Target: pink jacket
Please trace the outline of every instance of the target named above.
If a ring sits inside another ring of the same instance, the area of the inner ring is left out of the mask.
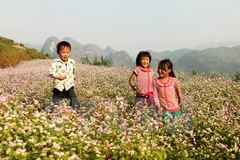
[[[140,66],[136,67],[133,71],[137,76],[137,93],[135,94],[140,95],[145,95],[149,93],[153,92],[153,88],[152,83],[153,72],[152,68],[147,69],[149,70],[145,70],[141,67]]]
[[[182,102],[182,96],[181,91],[178,80],[176,78],[172,77],[170,77],[168,81],[169,82],[163,83],[159,78],[155,78],[153,81],[153,87],[154,101],[158,107],[163,107],[163,110],[171,112],[174,112],[180,110],[180,108],[179,103]]]

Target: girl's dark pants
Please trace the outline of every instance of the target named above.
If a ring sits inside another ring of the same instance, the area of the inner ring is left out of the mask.
[[[70,105],[71,105],[73,109],[78,109],[80,108],[80,104],[78,100],[77,99],[76,95],[74,91],[74,87],[71,87],[70,89],[66,91],[65,88],[62,92],[55,88],[54,88],[52,92],[53,92],[53,96],[52,100],[54,104],[57,104],[65,98],[69,99],[70,101]]]

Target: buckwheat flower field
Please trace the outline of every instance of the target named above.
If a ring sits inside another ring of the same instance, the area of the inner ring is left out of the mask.
[[[240,159],[240,83],[232,81],[229,77],[205,77],[198,75],[195,76],[178,73],[177,76],[180,82],[184,100],[181,111],[182,115],[180,119],[175,121],[169,125],[163,125],[153,105],[149,107],[144,103],[134,106],[134,93],[128,83],[128,79],[131,73],[131,69],[122,67],[105,67],[85,65],[78,63],[76,65],[76,72],[75,91],[80,102],[81,106],[79,112],[70,108],[67,99],[58,106],[51,104],[52,89],[53,85],[52,80],[48,75],[48,70],[52,61],[50,60],[35,60],[24,62],[15,68],[0,69],[0,159],[38,159],[89,160],[96,159],[100,160],[109,159],[120,159],[124,160],[139,159],[159,160],[164,159]]]

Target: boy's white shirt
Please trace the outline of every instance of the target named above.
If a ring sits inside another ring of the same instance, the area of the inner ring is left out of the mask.
[[[64,87],[66,91],[70,89],[70,88],[74,86],[74,80],[75,76],[74,73],[75,65],[75,61],[73,59],[69,58],[67,64],[66,64],[59,58],[55,59],[54,59],[49,70],[49,74],[53,79],[54,88],[55,88],[62,92],[64,89]],[[66,79],[62,80],[59,80],[58,78],[60,75],[65,76],[66,76]]]

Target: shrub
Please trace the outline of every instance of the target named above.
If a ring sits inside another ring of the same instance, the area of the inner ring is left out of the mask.
[[[240,73],[238,72],[236,72],[233,77],[233,80],[237,82],[239,82],[240,80]]]
[[[101,55],[100,60],[97,60],[99,59],[95,56],[93,60],[91,62],[88,57],[81,58],[81,62],[84,64],[87,64],[101,66],[106,66],[111,67],[113,64],[112,60],[108,60],[110,59],[105,58],[102,56]]]
[[[198,74],[196,70],[195,69],[192,71],[192,75],[197,75]]]

